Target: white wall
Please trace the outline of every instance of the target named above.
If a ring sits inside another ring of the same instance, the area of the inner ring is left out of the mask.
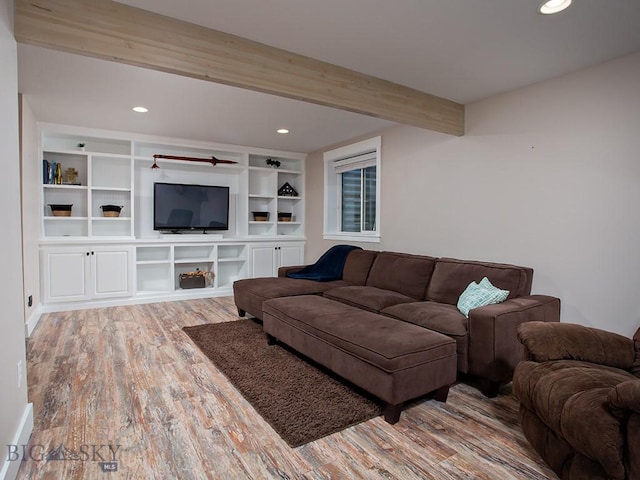
[[[382,132],[382,244],[361,244],[369,248],[529,265],[535,269],[533,292],[555,295],[562,299],[562,321],[580,323],[631,335],[640,325],[640,305],[637,301],[640,254],[640,53],[466,106],[466,136],[458,138],[405,126],[396,127]],[[314,261],[332,242],[322,241],[322,152],[314,152],[307,160],[307,261]]]
[[[39,268],[39,259],[40,215],[41,207],[38,192],[41,187],[40,183],[42,173],[38,150],[38,129],[35,115],[29,104],[28,99],[20,94],[20,123],[21,185],[23,248],[24,301],[25,320],[31,324],[35,324],[39,315],[38,310],[40,303]],[[25,300],[30,293],[33,298],[33,303],[30,308]]]
[[[2,268],[0,291],[0,303],[2,307],[0,345],[0,384],[2,391],[0,398],[0,445],[3,449],[2,458],[0,465],[0,478],[13,478],[19,462],[6,462],[6,446],[12,444],[24,425],[24,416],[28,409],[26,383],[23,379],[21,387],[17,386],[17,363],[22,361],[26,371],[23,298],[20,204],[20,183],[18,137],[18,111],[17,58],[16,43],[13,36],[12,0],[1,0],[0,5],[0,57],[2,65],[0,69],[0,157],[2,176],[2,188],[0,188],[0,205],[2,205],[2,219],[3,233],[0,237],[0,264]]]

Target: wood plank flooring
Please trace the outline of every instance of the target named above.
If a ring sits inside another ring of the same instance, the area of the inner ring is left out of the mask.
[[[391,480],[432,479],[557,479],[524,439],[517,420],[517,404],[508,387],[495,399],[486,399],[475,389],[461,383],[452,388],[446,405],[432,400],[419,401],[403,412],[400,422],[391,426],[380,417],[295,449],[290,449],[180,329],[184,326],[238,319],[232,297],[95,309],[44,315],[28,344],[29,399],[35,406],[35,428],[19,472],[18,479],[378,479]],[[116,460],[117,472],[103,473],[101,463]],[[55,449],[64,460],[45,460],[46,454]]]

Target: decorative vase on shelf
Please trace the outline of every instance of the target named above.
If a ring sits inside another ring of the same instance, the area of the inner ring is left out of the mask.
[[[54,183],[58,185],[62,185],[62,167],[60,163],[56,163],[55,171],[54,176]]]

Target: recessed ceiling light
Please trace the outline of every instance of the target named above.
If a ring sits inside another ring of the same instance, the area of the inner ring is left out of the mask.
[[[547,0],[538,7],[538,12],[545,15],[549,15],[561,12],[570,6],[573,0]]]
[[[289,130],[285,128],[281,128],[277,130],[277,133],[281,134],[285,134],[289,133]]]
[[[144,113],[148,112],[148,109],[142,106],[135,106],[134,108],[133,106],[133,111],[140,113]]]

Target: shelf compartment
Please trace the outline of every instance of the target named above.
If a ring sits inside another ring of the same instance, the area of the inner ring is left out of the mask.
[[[279,157],[277,156],[267,155],[249,154],[249,166],[253,168],[263,168],[274,171],[289,170],[297,173],[301,173],[303,162],[304,160]],[[266,162],[267,159],[271,159],[280,163],[280,167],[271,167]]]
[[[129,140],[109,139],[71,134],[63,134],[52,133],[43,135],[43,150],[61,150],[81,152],[77,143],[85,143],[84,151],[89,152],[93,152],[106,154],[127,155],[131,155],[131,143]]]
[[[240,264],[232,263],[223,263],[218,265],[217,272],[217,276],[215,279],[215,284],[218,289],[231,289],[233,285],[233,282],[242,278],[246,278],[247,268],[245,263]]]
[[[277,176],[274,169],[249,169],[249,196],[255,198],[274,198],[277,191],[276,182],[277,184]]]
[[[121,214],[122,219],[130,216],[131,212],[131,191],[94,189],[91,193],[91,198],[92,202],[91,211],[92,217],[97,218],[102,217],[102,214],[101,205],[117,205],[122,207]],[[104,218],[121,218],[119,217],[103,217]]]
[[[70,218],[86,218],[88,216],[87,207],[87,188],[57,188],[45,187],[43,194],[44,201],[43,208],[43,216],[46,218],[53,216],[49,204],[73,204]],[[65,218],[63,217],[54,217],[57,218]]]
[[[76,180],[81,185],[86,187],[88,178],[87,175],[87,155],[79,152],[77,153],[63,152],[43,151],[43,159],[52,162],[56,162],[60,164],[62,169],[63,181],[65,181],[65,171],[69,168],[73,168],[78,172],[78,176]],[[52,184],[44,184],[44,165],[42,167],[41,177],[43,181],[43,185],[54,185]],[[68,185],[56,185],[59,187]],[[69,185],[67,186],[71,187],[74,185]]]
[[[91,185],[95,188],[110,188],[131,189],[131,183],[132,173],[131,164],[131,159],[127,157],[120,158],[116,157],[94,156],[91,159]]]
[[[284,171],[282,172],[278,172],[277,185],[276,191],[279,191],[282,186],[288,182],[299,195],[295,197],[284,197],[287,198],[298,198],[303,191],[303,177],[301,173],[293,173]],[[280,199],[282,196],[279,196]]]
[[[137,284],[137,292],[140,294],[146,294],[158,292],[169,292],[173,290],[171,274],[171,263],[151,263],[149,264],[137,264],[136,268]]]
[[[136,248],[136,261],[144,262],[148,261],[165,262],[170,262],[170,247],[164,246],[140,246]]]
[[[219,261],[236,261],[243,260],[246,255],[246,245],[218,245],[218,257]]]
[[[92,236],[117,237],[132,237],[131,228],[131,218],[125,218],[120,219],[110,218],[108,219],[104,218],[92,219],[91,226],[91,232]]]
[[[174,256],[175,262],[192,263],[196,258],[195,262],[200,261],[208,262],[214,260],[214,246],[206,244],[207,245],[182,245],[174,247]]]
[[[214,266],[214,262],[195,262],[193,263],[176,263],[174,266],[175,278],[174,287],[176,291],[195,290],[199,289],[186,289],[181,288],[179,284],[179,280],[180,274],[193,272],[199,270],[205,272],[211,272],[212,276],[212,284],[201,288],[200,289],[212,289],[215,283]]]
[[[275,235],[276,231],[274,222],[249,222],[249,235]]]
[[[44,237],[84,237],[88,236],[88,225],[86,217],[46,217],[44,224]]]

